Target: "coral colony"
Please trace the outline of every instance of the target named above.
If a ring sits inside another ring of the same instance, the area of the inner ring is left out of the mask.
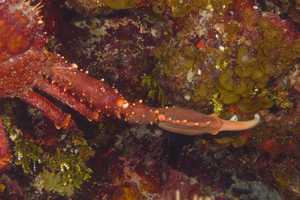
[[[196,1],[158,0],[89,0],[85,1],[67,0],[42,1],[2,0],[0,4],[0,165],[0,199],[88,198],[95,199],[225,199],[300,199],[299,146],[300,118],[298,97],[300,90],[298,67],[299,63],[300,43],[297,23],[300,11],[289,1],[269,1],[268,5],[275,10],[268,9],[265,0],[255,4],[254,0],[200,0]]]

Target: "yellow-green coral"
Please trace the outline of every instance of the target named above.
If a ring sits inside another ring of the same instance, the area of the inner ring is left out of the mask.
[[[13,149],[16,161],[15,162],[16,165],[20,165],[26,174],[36,175],[38,173],[37,168],[41,169],[42,168],[44,172],[39,173],[35,184],[37,187],[41,187],[41,183],[45,189],[53,190],[62,194],[70,196],[74,192],[75,188],[79,188],[82,183],[87,180],[91,177],[92,170],[85,165],[81,156],[75,153],[71,153],[67,150],[64,154],[57,148],[56,154],[49,157],[49,155],[44,155],[43,146],[34,144],[32,140],[23,139],[21,131],[13,131],[10,125],[10,123],[6,123],[8,131],[10,134],[10,138],[14,141],[15,145],[14,149]],[[88,147],[87,141],[80,137],[74,136],[70,139],[72,139],[73,144],[79,148],[82,147]],[[38,183],[37,184],[37,180],[43,181]]]
[[[19,139],[22,137],[22,133],[18,130],[17,130],[12,127],[11,126],[11,122],[4,120],[5,122],[6,128],[6,132],[8,132],[10,136],[10,138],[15,144],[13,151],[14,151],[14,155],[16,159],[15,164],[17,165],[21,165],[23,170],[25,174],[31,174],[35,172],[36,166],[37,164],[41,164],[43,162],[42,157],[43,153],[43,149],[39,146],[34,144],[33,142],[26,139]]]
[[[61,152],[57,147],[57,151],[56,155],[45,160],[46,166],[44,170],[48,170],[56,173],[61,174],[61,180],[64,186],[70,184],[78,188],[79,188],[81,183],[86,180],[87,180],[92,177],[91,176],[92,171],[90,168],[86,167],[84,162],[83,162],[82,158],[73,153],[65,154],[67,153],[61,153]]]
[[[17,159],[15,163],[15,164],[20,165],[22,166],[24,173],[28,174],[28,173],[32,174],[35,170],[36,166],[36,164],[44,162],[42,158],[43,150],[40,146],[36,145],[31,141],[29,141],[26,139],[23,140],[15,141],[14,154]]]
[[[53,173],[55,172],[43,171],[45,172],[41,172],[35,179],[34,185],[41,193],[43,188],[48,191],[53,191],[65,196],[71,196],[74,192],[75,188],[74,186],[69,184],[65,185],[63,183],[63,178],[61,174]]]

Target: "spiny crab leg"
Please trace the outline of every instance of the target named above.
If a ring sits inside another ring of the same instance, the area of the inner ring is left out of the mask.
[[[74,121],[71,119],[71,115],[67,113],[62,112],[61,110],[50,101],[44,97],[32,91],[28,91],[26,94],[18,96],[20,98],[27,103],[35,107],[40,111],[46,115],[50,120],[54,122],[57,128],[59,129],[62,127],[66,129],[69,129],[70,127],[74,127],[75,125]]]
[[[221,131],[237,131],[249,129],[257,125],[260,119],[259,115],[255,115],[255,117],[253,120],[245,121],[240,121],[240,122],[225,120],[218,118],[217,115],[211,114],[213,115],[207,115],[193,111],[179,108],[159,108],[158,122],[157,125],[161,128],[168,131],[186,135],[200,135],[206,133],[216,134]]]
[[[128,121],[134,124],[141,125],[145,125],[150,124],[152,125],[157,122],[157,116],[159,112],[158,109],[154,108],[148,108],[147,105],[143,104],[141,100],[137,103],[132,103],[124,104],[123,108],[122,106],[121,114],[125,117],[125,121]]]
[[[218,118],[215,114],[207,115],[193,111],[185,109],[172,107],[160,108],[157,109],[153,108],[146,108],[146,106],[140,102],[141,103],[136,104],[132,104],[127,108],[122,110],[122,114],[124,115],[126,120],[136,124],[149,124],[155,123],[159,127],[163,129],[168,131],[185,135],[201,135],[205,133],[216,134],[221,131],[237,131],[249,129],[255,126],[259,123],[260,119],[259,115],[256,114],[253,120],[246,121],[242,121],[238,122],[225,120]]]
[[[48,82],[50,81],[46,79],[41,79],[38,83],[37,87],[41,90],[62,102],[63,102],[73,109],[77,111],[88,118],[90,121],[98,119],[99,115],[97,110],[93,109],[92,106],[89,105],[84,102],[77,101],[79,100],[74,97],[75,96],[70,95],[70,92],[63,89],[56,84],[52,84]]]
[[[52,66],[44,70],[47,77],[51,78],[53,83],[57,84],[64,88],[65,91],[68,90],[74,95],[76,95],[80,98],[80,102],[86,102],[90,104],[90,107],[81,108],[82,104],[76,104],[76,100],[73,104],[70,100],[71,96],[62,98],[58,95],[51,93],[51,89],[47,89],[40,84],[38,85],[47,92],[48,91],[55,97],[71,106],[73,108],[90,118],[91,114],[88,109],[93,108],[95,112],[102,112],[108,115],[115,115],[121,118],[121,114],[124,116],[125,120],[138,125],[155,124],[165,130],[176,133],[187,135],[200,135],[206,133],[216,134],[220,131],[232,131],[245,130],[253,127],[257,125],[259,121],[259,117],[257,114],[254,120],[240,122],[236,122],[220,119],[215,115],[207,115],[186,109],[176,108],[149,108],[144,104],[141,101],[136,104],[127,102],[117,90],[112,88],[105,84],[103,80],[94,79],[78,69],[76,64],[69,64],[57,55],[49,54],[49,58],[46,66]],[[94,115],[93,119],[97,119],[98,114]]]
[[[51,81],[57,84],[64,88],[64,90],[69,90],[73,95],[77,95],[81,102],[85,101],[90,104],[90,106],[95,108],[98,112],[102,112],[109,115],[115,115],[120,117],[120,113],[121,109],[127,102],[123,97],[117,90],[112,88],[105,84],[103,80],[98,80],[91,77],[87,75],[89,73],[78,70],[76,64],[69,64],[64,60],[56,55],[50,54],[49,58],[46,62],[46,66],[51,66],[45,69],[45,75],[53,80]]]

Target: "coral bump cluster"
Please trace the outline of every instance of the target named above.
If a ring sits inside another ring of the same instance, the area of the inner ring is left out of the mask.
[[[142,125],[151,124],[156,124],[163,129],[182,134],[193,135],[207,133],[217,134],[219,131],[230,130],[243,130],[248,129],[258,124],[259,120],[258,114],[254,120],[244,122],[232,122],[220,119],[215,115],[205,115],[188,110],[177,108],[149,108],[141,102],[136,104],[128,102],[125,99],[117,90],[106,85],[103,80],[98,80],[88,76],[88,72],[84,72],[77,69],[77,65],[68,63],[60,56],[49,52],[43,47],[46,42],[43,36],[42,26],[43,22],[39,14],[38,6],[33,7],[29,5],[29,2],[22,0],[14,0],[10,1],[1,1],[0,8],[0,98],[10,97],[11,98],[18,97],[42,112],[55,123],[58,128],[62,127],[68,129],[75,126],[70,114],[63,112],[50,101],[32,90],[35,87],[47,93],[76,110],[90,119],[95,120],[99,119],[99,113],[103,113],[109,115],[115,115],[120,118],[124,117],[126,121],[133,123]],[[5,159],[9,153],[9,148],[7,148],[7,140],[3,139],[4,131],[1,125],[1,144],[1,159]]]

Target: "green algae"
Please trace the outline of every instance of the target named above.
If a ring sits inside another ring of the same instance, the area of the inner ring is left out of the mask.
[[[263,35],[265,43],[266,46],[273,47],[277,45],[279,45],[280,41],[283,39],[283,35],[282,31],[278,28],[266,17],[261,17],[256,20],[256,24],[257,23],[259,28],[263,31]]]
[[[148,101],[150,97],[150,99],[155,99],[155,97],[158,97],[158,100],[162,107],[164,107],[165,97],[163,92],[161,88],[158,83],[158,75],[156,71],[154,69],[151,74],[148,76],[142,76],[139,78],[143,79],[142,84],[142,86],[148,85],[149,89],[148,95],[146,101]]]
[[[240,79],[235,86],[233,92],[235,94],[242,94],[246,92],[247,88],[247,84],[248,84],[247,80],[243,78],[244,79]]]
[[[231,42],[234,38],[238,37],[237,35],[238,33],[241,29],[239,25],[234,23],[229,23],[231,24],[227,24],[225,28],[225,31],[227,40]]]
[[[232,78],[233,74],[234,73],[232,68],[227,68],[226,70],[222,71],[218,79],[220,83],[226,90],[230,90],[230,91],[234,90],[234,83]]]
[[[212,96],[212,100],[214,104],[214,113],[218,116],[219,116],[221,111],[223,111],[223,107],[222,103],[218,100],[218,97],[219,93],[214,94]]]
[[[237,107],[242,111],[246,113],[249,113],[257,111],[262,107],[262,102],[255,100],[257,99],[244,98],[238,102],[237,103]]]
[[[84,181],[88,181],[91,177],[92,171],[90,168],[86,167],[84,162],[82,158],[77,155],[72,153],[66,154],[67,153],[62,154],[58,147],[55,156],[49,158],[43,161],[44,165],[43,166],[43,172],[41,172],[36,176],[35,181],[33,185],[39,190],[42,191],[43,188],[48,191],[53,191],[58,193],[62,195],[69,196],[73,195],[76,188],[80,188],[80,186]]]
[[[33,142],[26,139],[23,140],[15,141],[14,154],[17,159],[15,163],[17,165],[21,165],[24,172],[24,173],[29,174],[33,174],[33,171],[34,173],[36,167],[35,167],[37,163],[41,164],[43,162],[42,157],[43,153],[44,153],[43,149],[39,146],[34,144]]]
[[[13,130],[10,123],[6,123],[8,132],[12,140],[15,144],[13,150],[15,158],[15,164],[20,165],[25,173],[36,177],[34,185],[37,187],[44,188],[49,191],[55,191],[63,195],[71,196],[76,188],[80,188],[80,184],[91,179],[92,170],[86,166],[80,154],[78,153],[71,153],[69,147],[62,153],[58,147],[54,155],[51,155],[46,151],[44,145],[35,144],[30,140],[23,138],[22,132]],[[78,148],[85,147],[89,147],[87,142],[82,137],[73,136],[71,139],[74,146]]]
[[[237,64],[238,64],[235,68],[235,73],[240,77],[250,77],[253,75],[254,71],[254,70],[257,66],[256,60],[251,55],[248,51],[248,47],[246,46],[241,46],[238,50],[237,60]]]
[[[240,95],[234,94],[233,92],[229,92],[226,94],[221,94],[220,97],[220,101],[225,104],[229,105],[234,103],[238,101],[240,99]]]
[[[262,104],[262,105],[260,109],[268,109],[274,106],[275,102],[268,97],[270,96],[265,96],[259,99],[259,100]]]
[[[76,188],[72,185],[68,184],[69,185],[64,185],[63,183],[63,179],[61,175],[62,174],[58,174],[51,172],[47,171],[43,171],[45,172],[41,172],[35,179],[35,181],[33,184],[41,193],[43,188],[44,189],[47,191],[51,191],[56,192],[64,196],[72,196]]]
[[[153,12],[157,14],[162,14],[165,10],[165,4],[160,2],[156,2],[156,3],[152,8]]]
[[[55,155],[55,156],[49,158],[45,161],[47,164],[44,170],[49,170],[56,173],[60,174],[62,181],[63,184],[66,185],[70,184],[78,188],[80,188],[80,184],[84,181],[90,179],[91,177],[92,170],[90,168],[86,167],[81,157],[80,157],[73,153],[65,154],[67,153],[61,153],[61,152],[57,147],[57,151]]]
[[[139,0],[104,0],[104,1],[108,7],[109,7],[116,10],[125,9],[129,9],[136,8],[138,1]]]
[[[190,1],[186,0],[168,0],[167,2],[168,6],[172,8],[172,13],[173,17],[183,18],[184,17],[188,15],[192,10],[197,11],[202,8],[205,8],[207,5],[207,1],[205,0]]]
[[[290,182],[289,183],[289,179],[293,179],[293,175],[291,175],[291,174],[280,171],[277,169],[276,169],[272,171],[272,174],[276,182],[281,186],[287,188]]]
[[[260,109],[270,109],[274,104],[274,100],[269,97],[273,94],[261,95],[266,88],[271,87],[270,81],[282,74],[287,73],[298,56],[300,52],[300,40],[286,44],[285,37],[279,25],[275,23],[266,17],[262,17],[256,16],[251,23],[246,20],[241,22],[233,20],[227,23],[215,24],[215,29],[224,42],[220,48],[211,46],[211,39],[203,42],[208,42],[205,47],[190,42],[186,42],[190,32],[196,31],[192,23],[188,24],[172,38],[170,33],[166,35],[164,40],[155,51],[155,57],[160,61],[156,69],[159,73],[160,77],[169,78],[177,83],[170,83],[167,88],[178,87],[173,90],[187,100],[191,100],[196,103],[206,100],[212,100],[212,95],[218,92],[218,103],[229,105],[236,104],[246,112],[254,112]],[[178,5],[179,1],[168,1],[167,5],[173,9],[184,9],[183,16],[190,12],[186,1],[181,1],[182,5]],[[249,40],[247,35],[241,32],[246,27],[258,37],[254,40]],[[216,2],[210,2],[206,8],[210,7],[214,9],[220,14],[218,10],[218,6]],[[190,80],[186,81],[185,76],[190,73],[197,74]],[[289,107],[293,105],[285,100],[284,107]],[[232,1],[222,1],[218,4],[224,4]],[[256,102],[248,101],[253,98]],[[199,69],[201,75],[197,76]],[[216,80],[216,74],[220,74]]]

